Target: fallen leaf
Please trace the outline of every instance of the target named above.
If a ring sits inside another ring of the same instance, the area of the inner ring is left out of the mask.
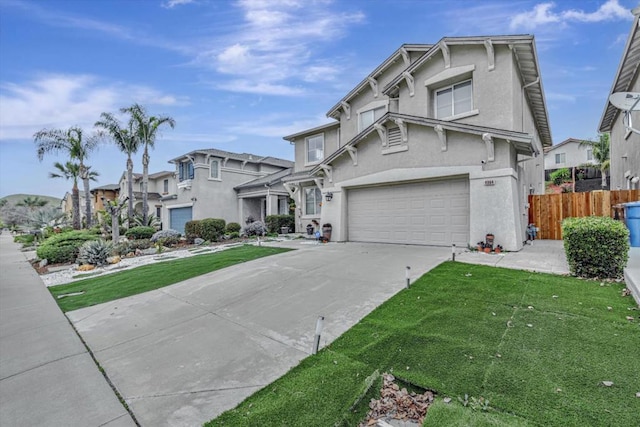
[[[558,295],[553,295],[552,298],[557,299],[558,297]]]
[[[493,314],[491,315],[496,316],[496,313],[494,312],[491,313]]]
[[[626,319],[630,321],[632,321],[635,319],[631,316],[626,316]]]
[[[614,385],[615,384],[611,381],[602,381],[602,385],[608,387],[610,387]]]
[[[452,399],[449,397],[445,397],[443,400],[446,404],[450,403]],[[637,393],[637,397],[639,397],[640,393]]]
[[[530,310],[533,310],[535,308],[532,306],[528,306],[529,311]]]
[[[555,391],[558,393],[558,392],[562,392],[562,389],[558,388],[557,387]]]
[[[497,358],[501,358],[501,354],[497,353],[496,356]]]
[[[610,305],[609,307],[608,305],[607,310],[611,311],[613,309]]]
[[[533,327],[533,325],[531,324],[527,324],[528,327]]]
[[[465,274],[466,277],[470,277],[473,275],[470,273]]]
[[[636,398],[640,398],[640,392],[638,392],[635,394]]]

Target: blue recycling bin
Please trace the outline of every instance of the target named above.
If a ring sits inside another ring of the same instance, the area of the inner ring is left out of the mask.
[[[640,247],[640,202],[632,202],[624,204],[625,212],[625,221],[628,228],[630,232],[630,247]]]

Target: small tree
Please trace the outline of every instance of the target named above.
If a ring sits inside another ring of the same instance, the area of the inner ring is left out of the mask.
[[[579,147],[587,147],[591,149],[593,158],[596,162],[594,166],[600,169],[602,176],[602,183],[601,185],[603,189],[607,187],[607,179],[606,172],[610,167],[610,133],[601,133],[597,141],[589,140],[580,141]]]

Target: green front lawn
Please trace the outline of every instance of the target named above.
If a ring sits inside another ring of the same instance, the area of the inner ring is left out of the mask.
[[[424,426],[640,426],[640,360],[640,332],[637,307],[631,297],[621,297],[622,284],[605,284],[568,277],[449,262],[441,265],[421,278],[408,290],[403,290],[377,309],[317,355],[306,359],[284,376],[256,393],[238,406],[205,425],[210,426],[311,426],[356,425],[366,412],[369,401],[380,387],[379,380],[367,391],[367,380],[375,371],[392,373],[407,384],[436,391],[439,396],[425,419]],[[465,396],[489,399],[490,411],[462,406],[457,400]],[[613,387],[603,386],[601,381],[613,381]],[[453,398],[448,405],[441,400],[444,396]]]
[[[247,245],[211,254],[201,255],[138,267],[133,269],[78,281],[68,284],[50,287],[50,291],[63,311],[70,311],[153,290],[236,264],[289,251],[291,249]],[[76,293],[85,292],[80,295],[73,295],[57,298],[61,295]]]

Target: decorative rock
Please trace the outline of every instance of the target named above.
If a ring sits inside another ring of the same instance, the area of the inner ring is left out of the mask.
[[[46,259],[42,259],[44,260],[41,260],[39,264],[39,268],[43,268],[44,267],[48,264],[48,260]]]
[[[84,265],[80,265],[77,269],[79,271],[90,271],[95,269],[96,267],[95,265],[87,264],[82,264]]]
[[[614,385],[615,384],[611,381],[602,381],[602,385],[608,387],[610,387]]]
[[[106,259],[109,264],[116,264],[120,262],[121,261],[121,257],[119,256],[113,256]]]
[[[205,241],[204,239],[200,238],[195,238],[194,240],[194,244],[198,245],[202,245]]]

